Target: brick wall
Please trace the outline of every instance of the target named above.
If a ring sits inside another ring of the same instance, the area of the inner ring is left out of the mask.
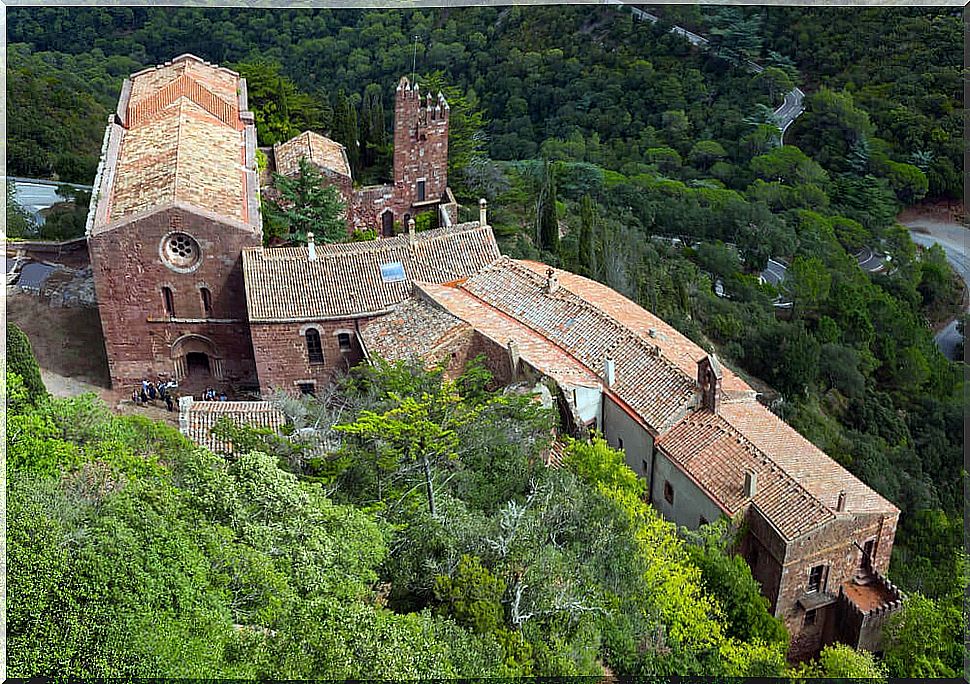
[[[252,385],[256,377],[247,319],[240,252],[244,247],[259,246],[260,238],[254,232],[171,206],[116,229],[94,235],[88,241],[112,384],[117,389],[140,383],[142,377],[176,373],[176,358],[190,340],[193,351],[204,351],[211,356],[213,371],[217,361],[225,383],[230,385]],[[160,251],[163,239],[175,230],[194,237],[202,251],[197,269],[180,273],[164,265]],[[175,317],[167,313],[162,292],[163,286],[170,289]],[[204,286],[211,294],[211,313],[204,313],[201,290]]]
[[[331,382],[335,374],[345,371],[362,360],[363,355],[356,333],[355,319],[343,319],[336,321],[278,323],[255,323],[251,325],[252,345],[258,369],[260,390],[264,396],[277,389],[292,393],[299,393],[297,382],[314,381],[320,390]],[[324,358],[324,364],[309,363],[305,333],[311,326],[319,332]],[[350,337],[350,351],[340,350],[339,333],[347,333]],[[360,325],[371,319],[359,319]]]

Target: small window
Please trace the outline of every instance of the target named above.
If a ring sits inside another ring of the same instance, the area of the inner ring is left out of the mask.
[[[417,201],[420,202],[424,201],[426,197],[426,181],[420,179],[417,183]]]
[[[352,350],[351,343],[351,338],[349,333],[338,333],[337,337],[338,341],[339,348],[341,352],[348,352]]]
[[[617,438],[618,447],[616,447],[620,450],[624,450],[624,442],[622,438]]]
[[[807,627],[811,626],[815,624],[817,619],[817,609],[812,609],[806,611],[804,618],[804,626]]]
[[[171,317],[174,317],[175,313],[172,289],[166,286],[162,288],[163,301],[166,314]]]
[[[664,481],[663,490],[663,496],[667,503],[672,505],[674,501],[674,490],[672,486],[668,481]]]
[[[399,262],[391,262],[380,265],[381,275],[384,282],[400,282],[405,280],[405,274],[403,264]]]
[[[319,332],[313,328],[307,330],[305,335],[308,359],[311,364],[320,364],[324,363],[324,356]]]
[[[315,383],[305,382],[307,383],[297,383],[298,388],[302,395],[315,396]]]
[[[200,293],[202,302],[203,312],[205,316],[210,316],[212,312],[212,299],[210,290],[205,287],[200,288]]]
[[[808,592],[816,592],[822,590],[825,571],[825,565],[818,565],[811,568],[808,585]]]
[[[642,471],[645,476],[649,471],[649,465],[647,460],[643,459],[641,462],[642,467]]]
[[[703,516],[699,516],[699,526],[704,526],[708,524],[708,520]]]

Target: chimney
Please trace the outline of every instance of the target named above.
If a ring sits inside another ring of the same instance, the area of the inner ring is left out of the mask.
[[[603,378],[607,388],[612,388],[615,383],[615,360],[609,356],[604,359]]]
[[[746,498],[753,498],[757,493],[757,475],[755,471],[750,470],[745,473],[744,486],[744,494]]]
[[[480,213],[480,217],[479,222],[480,226],[484,226],[488,225],[487,220],[487,202],[485,198],[481,198],[479,201]]]
[[[413,217],[408,219],[407,227],[408,229],[408,240],[409,244],[413,246],[415,241],[415,220]]]
[[[520,353],[518,345],[515,340],[510,338],[507,344],[510,362],[511,372],[511,376],[513,380],[517,377],[517,373],[520,359]]]
[[[836,512],[841,512],[845,511],[846,507],[846,494],[845,490],[841,490],[838,495],[838,498],[836,508]]]
[[[314,232],[308,232],[307,235],[308,257],[309,261],[313,261],[317,259],[314,240]]]
[[[547,294],[554,294],[559,288],[558,278],[553,268],[548,268],[546,274],[546,284],[544,289]]]

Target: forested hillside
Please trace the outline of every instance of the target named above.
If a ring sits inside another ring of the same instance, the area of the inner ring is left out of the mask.
[[[113,109],[123,75],[188,51],[246,74],[262,142],[267,144],[312,127],[356,149],[355,176],[369,183],[387,176],[393,89],[400,75],[410,74],[416,34],[418,82],[445,90],[452,105],[451,184],[467,205],[484,195],[504,252],[550,262],[603,281],[664,318],[751,378],[792,425],[903,510],[889,575],[915,599],[885,658],[892,675],[920,677],[958,672],[967,560],[962,550],[963,368],[940,355],[928,326],[955,313],[962,292],[940,249],[918,252],[895,218],[900,209],[929,196],[959,197],[962,186],[960,134],[960,14],[949,10],[754,8],[702,11],[695,7],[658,7],[659,15],[712,36],[714,49],[701,52],[668,31],[669,24],[638,23],[615,7],[477,8],[407,11],[295,11],[18,8],[7,13],[10,171],[91,182],[106,114]],[[439,605],[459,581],[453,572],[440,592],[412,557],[369,566],[390,584],[389,611],[432,610],[410,629],[441,630],[442,619],[492,636],[479,661],[518,672],[592,672],[595,663],[568,658],[547,643],[576,654],[595,641],[601,661],[623,672],[659,671],[622,633],[606,637],[594,609],[573,620],[550,619],[531,636],[511,622],[509,604]],[[428,537],[466,581],[507,597],[513,578],[507,566],[468,542]],[[770,112],[795,83],[806,91],[806,112],[780,141]],[[524,506],[532,489],[523,482],[484,503],[468,503],[465,489],[448,494],[493,520],[508,499]],[[779,291],[757,280],[769,257],[789,263],[789,277]],[[868,274],[853,256],[864,247],[891,257],[886,273]],[[685,672],[708,666],[686,638],[673,647]],[[319,672],[309,660],[291,668],[267,663],[252,672],[297,675]],[[329,496],[344,506],[386,505],[337,490]],[[446,645],[432,673],[456,671]],[[725,664],[734,645],[703,652]],[[744,630],[729,624],[716,628],[747,643]],[[177,475],[161,473],[159,487],[176,487]],[[758,75],[744,65],[749,57],[768,67]],[[468,525],[488,525],[462,507]],[[791,310],[772,305],[780,294],[792,302]],[[640,589],[611,597],[620,606]],[[366,484],[377,475],[350,468]],[[576,575],[591,588],[605,579]],[[535,468],[536,478],[564,478]],[[680,237],[691,247],[655,239]],[[586,563],[564,555],[553,563]]]

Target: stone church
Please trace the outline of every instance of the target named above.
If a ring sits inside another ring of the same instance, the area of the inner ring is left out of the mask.
[[[649,500],[668,519],[692,529],[725,515],[746,524],[741,550],[770,605],[792,634],[791,658],[804,658],[835,640],[879,652],[882,624],[901,606],[902,594],[885,577],[900,511],[761,405],[750,385],[671,326],[602,284],[534,262],[513,260],[500,254],[482,201],[478,222],[456,223],[457,207],[447,185],[448,104],[402,79],[395,94],[393,184],[355,188],[343,146],[310,131],[267,151],[273,171],[293,175],[302,157],[314,164],[345,198],[351,230],[373,229],[381,238],[363,242],[264,248],[254,118],[247,105],[246,81],[233,72],[186,54],[165,64],[138,72],[125,81],[116,111],[109,119],[86,230],[112,383],[126,389],[146,378],[173,377],[188,395],[212,384],[238,397],[274,391],[317,393],[340,371],[373,357],[441,362],[456,373],[468,359],[483,355],[497,381],[542,386],[558,408],[564,431],[580,435],[593,428],[624,453],[628,465],[648,481]],[[180,417],[185,434],[217,451],[228,447],[211,441],[209,429],[219,416],[276,428],[284,421],[269,402],[194,402],[189,398]],[[416,233],[413,218],[422,211],[435,211],[437,228]]]

